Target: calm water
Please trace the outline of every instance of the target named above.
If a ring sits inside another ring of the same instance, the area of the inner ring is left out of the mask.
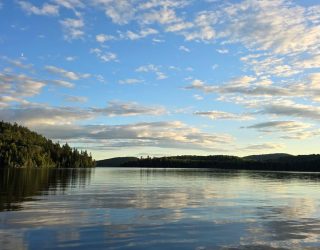
[[[89,170],[20,170],[0,171],[0,249],[174,249],[320,249],[320,174],[225,171],[191,170],[177,169],[173,170],[129,169],[100,169]]]

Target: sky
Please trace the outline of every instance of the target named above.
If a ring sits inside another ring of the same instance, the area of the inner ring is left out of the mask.
[[[55,141],[90,151],[95,159],[100,159],[121,156],[133,156],[206,155],[224,154],[241,156],[253,154],[282,152],[293,154],[304,154],[319,153],[320,140],[320,4],[318,0],[159,0],[25,0],[0,0],[0,119],[21,124]]]

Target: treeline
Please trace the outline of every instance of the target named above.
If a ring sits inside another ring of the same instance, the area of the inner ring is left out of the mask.
[[[262,160],[255,160],[233,156],[218,155],[214,156],[176,156],[172,157],[150,158],[151,157],[128,162],[122,164],[121,167],[162,168],[207,168],[228,169],[251,170],[285,171],[320,172],[320,155],[307,155],[293,156],[289,155],[272,159]]]
[[[55,143],[48,139],[17,124],[12,124],[1,121],[0,124],[0,168],[17,167],[34,167],[38,168],[43,167],[72,168],[76,168],[95,167],[95,162],[92,158],[92,156],[85,151],[79,151],[76,149],[72,148],[67,144],[62,146],[58,143]]]

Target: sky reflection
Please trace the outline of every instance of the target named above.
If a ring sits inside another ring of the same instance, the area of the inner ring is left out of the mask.
[[[319,174],[311,174],[221,171],[162,170],[118,169],[96,169],[92,171],[69,174],[55,173],[37,174],[35,175],[50,176],[48,185],[40,185],[35,182],[29,182],[31,192],[26,192],[24,198],[19,189],[1,189],[3,210],[0,214],[0,241],[2,249],[144,249],[258,249],[283,249],[320,248],[320,218],[318,190]],[[17,191],[19,199],[14,199],[17,209],[10,205],[3,205],[10,200],[5,195],[14,195]],[[1,186],[6,187],[7,180],[3,177]]]

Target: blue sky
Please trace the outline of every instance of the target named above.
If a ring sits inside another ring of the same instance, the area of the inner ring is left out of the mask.
[[[254,0],[234,1],[202,0],[92,0],[0,1],[0,119],[22,124],[56,141],[67,142],[73,146],[88,149],[96,159],[118,156],[153,156],[191,154],[223,154],[242,155],[279,152],[298,154],[319,153],[320,139],[320,5],[318,1]]]

